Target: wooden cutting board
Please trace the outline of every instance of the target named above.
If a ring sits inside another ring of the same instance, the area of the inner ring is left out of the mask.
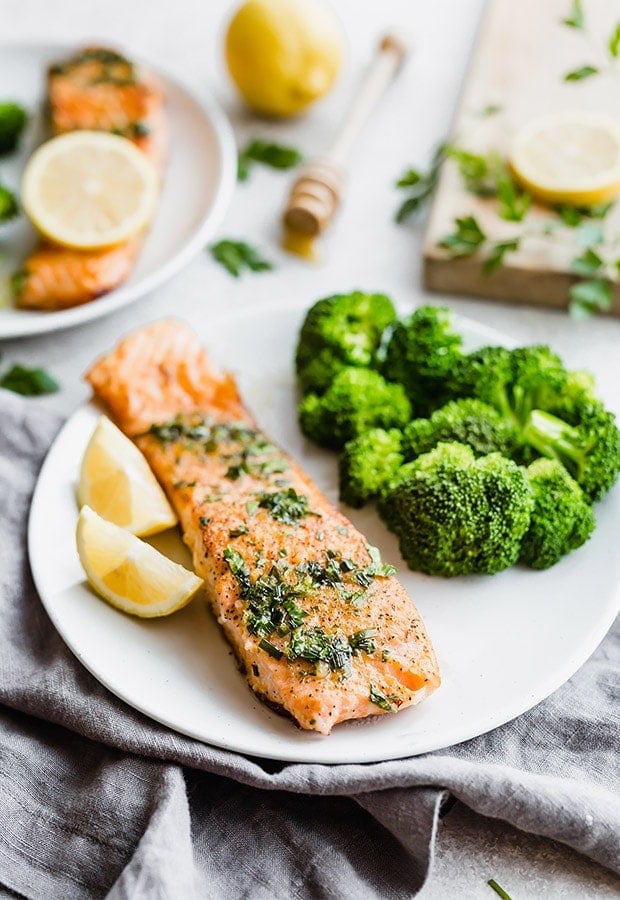
[[[566,83],[563,75],[586,64],[604,65],[606,41],[620,15],[620,0],[582,0],[589,34],[560,24],[570,11],[570,0],[488,0],[456,116],[451,142],[479,154],[494,151],[505,157],[515,131],[536,116],[558,111],[585,109],[620,116],[620,64],[615,75],[602,73],[586,80]],[[450,160],[442,168],[424,241],[424,285],[429,290],[555,307],[567,307],[569,289],[576,279],[570,273],[570,260],[580,252],[572,232],[564,230],[553,239],[532,237],[524,240],[519,251],[506,256],[503,267],[485,277],[479,256],[453,260],[437,245],[441,238],[454,231],[454,218],[473,214],[492,241],[509,239],[522,230],[522,224],[502,221],[496,214],[493,201],[480,199],[466,192],[454,163]],[[620,202],[605,219],[605,233],[620,235]],[[549,220],[550,212],[542,207],[532,207],[528,221]],[[614,287],[613,313],[620,316],[620,287]],[[498,113],[488,116],[480,115],[489,104],[501,107]]]

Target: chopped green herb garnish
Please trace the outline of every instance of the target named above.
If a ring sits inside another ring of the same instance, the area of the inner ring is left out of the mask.
[[[581,81],[591,77],[599,72],[599,68],[588,64],[570,71],[564,75],[564,81],[569,82]]]
[[[390,564],[387,564],[382,561],[380,552],[378,548],[367,544],[366,547],[371,559],[371,564],[364,570],[369,574],[378,577],[388,577],[396,573],[397,569]]]
[[[387,648],[382,651],[381,657],[381,661],[385,663],[390,657],[390,652]]]
[[[395,695],[386,695],[378,689],[375,685],[370,684],[369,697],[370,701],[382,709],[388,712],[395,712],[402,701]]]
[[[370,654],[374,652],[376,646],[373,640],[377,633],[377,629],[366,629],[354,633],[349,638],[349,644],[353,652],[362,652]]]
[[[511,900],[510,896],[494,879],[490,879],[487,883],[495,892],[499,896],[504,900]]]
[[[297,525],[299,521],[309,515],[317,515],[309,509],[309,502],[307,496],[298,494],[294,488],[289,488],[270,493],[266,492],[258,495],[258,504],[260,508],[267,509],[272,518],[285,524],[292,525]]]
[[[59,384],[42,368],[29,369],[16,363],[0,377],[0,387],[23,396],[35,396],[53,393],[59,391]]]
[[[206,516],[200,516],[199,518],[199,522],[200,526],[204,528],[205,527],[210,523],[210,518]]]
[[[13,296],[17,299],[21,296],[25,289],[29,278],[29,273],[26,269],[22,269],[15,272],[10,279],[10,286]]]
[[[278,660],[282,658],[284,655],[283,651],[282,651],[270,642],[264,638],[260,640],[260,641],[258,646],[274,658]]]
[[[270,271],[273,267],[272,263],[262,258],[257,250],[245,242],[226,239],[209,246],[212,257],[230,273],[233,277],[238,278],[245,269],[254,272]]]
[[[327,635],[322,628],[317,627],[309,630],[297,629],[291,636],[287,650],[287,655],[290,660],[301,659],[318,662],[326,662],[330,670],[335,671],[341,670],[346,672],[350,669],[352,654],[352,649],[344,635]]]
[[[259,506],[258,501],[253,501],[246,502],[246,510],[248,515],[252,516],[258,510]]]
[[[241,554],[234,548],[227,546],[224,551],[223,556],[231,571],[238,583],[242,592],[249,590],[251,583],[249,570]]]
[[[178,481],[174,482],[173,487],[176,489],[183,489],[192,488],[196,486],[197,482],[192,480],[191,482],[183,480]]]
[[[229,531],[229,537],[234,538],[243,535],[248,534],[249,530],[248,526],[244,524],[240,524],[234,528]]]
[[[252,139],[238,157],[238,181],[244,181],[248,179],[252,162],[257,162],[275,169],[286,170],[298,165],[303,159],[302,155],[296,148],[258,139]]]

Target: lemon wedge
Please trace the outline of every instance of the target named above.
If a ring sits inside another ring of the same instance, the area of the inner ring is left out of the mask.
[[[126,138],[106,133],[91,131],[78,131],[56,137],[43,144],[33,153],[23,173],[21,191],[24,210],[35,226],[47,239],[57,244],[83,250],[104,248],[129,240],[148,224],[153,215],[158,195],[158,175],[152,163]]]
[[[203,584],[202,580],[179,564],[173,562],[136,536],[99,516],[89,506],[84,506],[79,515],[76,536],[79,558],[90,584],[99,595],[117,609],[141,617],[156,617],[168,615],[188,604]]]
[[[177,524],[177,518],[146,460],[132,441],[128,438],[106,417],[102,416],[99,420],[83,456],[77,490],[79,506],[87,505],[105,519],[135,534],[143,536],[158,533]]]
[[[236,11],[228,26],[225,41],[226,62],[231,76],[247,104],[258,113],[269,116],[286,117],[295,115],[328,92],[339,73],[343,52],[343,34],[339,21],[328,5],[322,0],[246,0]]]
[[[587,112],[566,112],[539,118],[530,122],[519,131],[515,137],[509,159],[511,168],[517,180],[535,197],[545,202],[555,204],[562,203],[584,206],[606,203],[620,194],[620,122],[605,115]]]

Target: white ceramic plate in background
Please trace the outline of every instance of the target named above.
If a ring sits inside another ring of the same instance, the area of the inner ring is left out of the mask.
[[[620,509],[620,487],[597,506],[598,527],[588,544],[543,573],[516,566],[491,578],[482,576],[446,580],[409,572],[400,559],[396,543],[372,509],[350,512],[351,519],[398,569],[401,580],[417,604],[435,646],[443,678],[442,687],[425,702],[399,713],[337,726],[329,737],[303,732],[259,702],[249,690],[215,621],[200,601],[166,619],[144,621],[119,613],[94,595],[85,582],[75,548],[76,505],[75,484],[83,451],[100,412],[93,403],[80,408],[61,431],[43,466],[33,500],[29,531],[29,552],[35,583],[52,621],[72,651],[99,680],[131,706],[178,731],[214,745],[252,755],[284,760],[329,763],[366,762],[407,756],[439,749],[484,733],[529,709],[566,681],[592,653],[612,623],[619,604],[620,556],[615,547]],[[294,455],[333,501],[337,502],[337,456],[314,447],[301,436],[296,423],[292,353],[303,311],[284,303],[209,322],[208,349],[216,362],[237,374],[244,398],[267,433]],[[511,343],[506,337],[463,318],[459,323],[469,348],[486,343]],[[152,540],[155,545],[191,566],[176,530]]]
[[[44,333],[95,319],[136,300],[172,276],[200,251],[222,220],[235,186],[237,159],[234,138],[227,118],[212,98],[200,102],[174,79],[158,70],[166,95],[171,141],[171,148],[156,216],[130,277],[117,289],[94,301],[68,310],[49,312],[19,310],[9,303],[8,277],[18,268],[35,241],[35,234],[23,215],[18,220],[0,226],[0,339]],[[5,45],[0,47],[0,99],[18,100],[33,114],[18,153],[0,160],[0,177],[3,183],[18,191],[21,173],[26,161],[36,146],[49,135],[44,127],[42,106],[45,87],[45,73],[49,64],[76,51],[76,45]]]

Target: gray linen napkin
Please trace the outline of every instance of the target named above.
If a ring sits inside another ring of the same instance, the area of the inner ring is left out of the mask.
[[[0,393],[0,885],[28,898],[190,899],[195,898],[406,898],[415,895],[429,873],[440,806],[450,793],[481,814],[505,820],[524,830],[557,839],[619,872],[620,805],[613,789],[618,785],[618,653],[620,629],[610,634],[588,662],[560,691],[517,720],[467,743],[420,757],[376,764],[331,766],[272,763],[228,753],[177,734],[135,712],[109,693],[73,657],[51,625],[33,587],[26,556],[26,523],[31,493],[41,461],[60,423],[35,401]]]

